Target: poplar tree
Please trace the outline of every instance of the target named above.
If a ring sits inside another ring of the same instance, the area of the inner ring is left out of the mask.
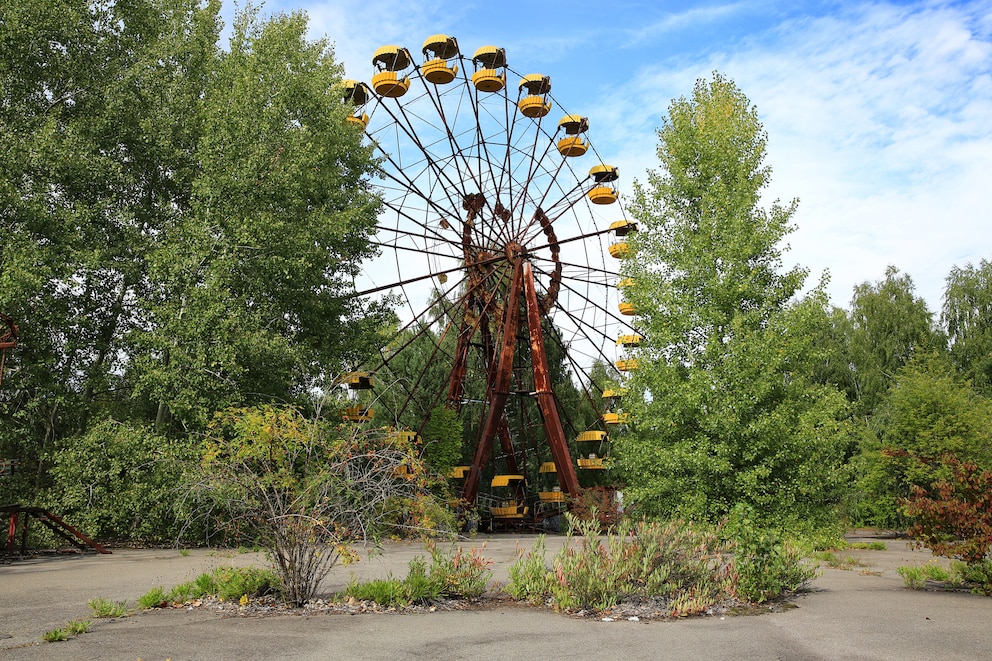
[[[838,500],[845,435],[845,398],[833,387],[814,384],[812,377],[817,358],[812,337],[822,326],[827,303],[822,284],[800,299],[807,270],[782,267],[782,241],[791,231],[797,201],[761,208],[761,198],[772,171],[764,163],[767,139],[755,109],[732,81],[716,73],[711,80],[698,80],[691,97],[674,100],[658,134],[661,170],[649,172],[646,184],[637,184],[628,210],[641,228],[632,241],[636,257],[624,261],[624,270],[635,282],[628,295],[638,311],[637,323],[646,339],[640,350],[640,368],[632,374],[628,406],[634,414],[633,427],[618,439],[618,461],[626,482],[625,494],[643,513],[717,519],[742,503],[767,520],[824,520]]]

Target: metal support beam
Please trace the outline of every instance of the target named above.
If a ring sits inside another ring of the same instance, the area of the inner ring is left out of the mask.
[[[493,441],[496,437],[501,424],[505,424],[505,408],[510,388],[519,318],[521,281],[521,264],[517,263],[514,268],[513,278],[509,289],[502,334],[502,344],[498,360],[494,367],[493,386],[490,395],[490,402],[486,417],[471,466],[463,487],[462,497],[467,503],[474,504],[480,487],[482,471],[489,461]]]
[[[576,473],[568,447],[560,417],[554,397],[544,344],[540,310],[532,268],[530,262],[522,262],[522,277],[527,311],[531,350],[531,360],[534,374],[537,403],[541,412],[548,441],[557,470],[561,488],[574,498],[578,496],[580,490]]]

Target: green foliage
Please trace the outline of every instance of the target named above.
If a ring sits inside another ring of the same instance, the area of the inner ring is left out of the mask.
[[[136,600],[136,605],[140,610],[145,610],[162,607],[170,601],[163,587],[160,586],[153,588]]]
[[[601,539],[598,523],[594,521],[581,521],[570,517],[571,530],[563,547],[547,567],[545,542],[541,538],[529,554],[523,555],[509,568],[510,582],[505,589],[512,597],[535,603],[549,602],[557,609],[569,610],[584,609],[605,610],[628,598],[665,598],[671,614],[680,616],[702,612],[728,595],[728,566],[720,560],[721,544],[713,532],[694,528],[680,522],[661,524],[642,521],[634,527],[627,521],[621,522],[616,532]],[[573,543],[575,531],[580,535],[578,545]]]
[[[387,578],[363,582],[352,581],[344,595],[362,601],[370,601],[386,607],[402,607],[414,604],[426,605],[444,598],[461,599],[477,599],[485,594],[491,573],[491,560],[484,558],[477,549],[473,548],[466,552],[459,546],[443,550],[432,544],[429,548],[432,562],[429,566],[423,556],[417,556],[409,561],[407,577],[399,580],[390,574]]]
[[[369,183],[375,169],[372,146],[347,125],[339,91],[342,72],[327,41],[307,39],[307,20],[301,12],[260,19],[255,8],[237,12],[229,47],[220,48],[221,4],[218,0],[149,0],[102,3],[0,0],[2,57],[0,67],[0,212],[4,236],[0,251],[0,309],[14,317],[21,329],[21,346],[9,355],[0,404],[0,457],[18,459],[23,471],[0,485],[0,502],[33,500],[47,487],[57,501],[67,483],[72,507],[86,498],[64,467],[50,477],[49,465],[77,445],[99,443],[110,418],[139,430],[152,426],[164,438],[198,438],[216,410],[231,404],[306,400],[314,385],[372,352],[377,324],[387,316],[380,302],[349,299],[358,262],[374,252],[368,242],[380,204]],[[175,531],[155,507],[145,512],[139,502],[168,504],[158,476],[140,474],[126,503],[109,503],[115,490],[92,502],[92,534],[162,539]]]
[[[52,453],[50,461],[52,485],[46,496],[47,505],[92,537],[99,539],[137,539],[149,541],[172,541],[180,536],[179,512],[176,505],[189,460],[195,457],[195,446],[189,441],[168,438],[157,433],[149,426],[107,419],[95,424],[83,435],[69,439]]]
[[[430,415],[422,431],[423,444],[422,458],[437,472],[442,475],[447,475],[451,468],[459,464],[462,457],[463,425],[457,412],[439,405],[430,411]]]
[[[493,561],[481,556],[481,549],[470,548],[467,553],[461,546],[444,550],[440,549],[435,543],[429,548],[431,555],[430,578],[440,586],[441,593],[449,598],[478,599],[486,593],[487,585],[491,572],[489,568]]]
[[[941,582],[945,582],[949,580],[951,576],[950,572],[942,566],[933,563],[924,565],[902,566],[898,567],[896,571],[903,579],[905,587],[916,590],[925,588],[927,580]]]
[[[78,635],[89,632],[92,622],[80,620],[74,620],[67,623],[65,630],[71,635]]]
[[[45,642],[55,642],[68,640],[70,636],[69,632],[62,628],[55,628],[57,629],[49,630],[43,633],[42,638]]]
[[[711,81],[698,80],[691,98],[673,102],[659,132],[658,156],[665,170],[649,173],[647,185],[637,184],[629,210],[642,227],[632,240],[637,257],[624,262],[623,270],[636,283],[625,291],[638,310],[638,324],[646,338],[639,351],[642,368],[634,372],[625,406],[631,408],[637,427],[615,441],[615,449],[627,499],[645,515],[718,521],[738,503],[750,504],[762,519],[824,523],[834,517],[844,479],[841,467],[849,436],[845,398],[833,387],[814,382],[814,367],[820,363],[813,341],[822,329],[827,299],[821,286],[796,303],[807,273],[801,269],[782,270],[780,242],[790,233],[795,203],[759,208],[760,197],[770,178],[770,167],[763,165],[767,137],[753,107],[733,82],[716,73]]]
[[[992,467],[992,403],[957,378],[945,358],[930,354],[920,354],[898,373],[862,442],[861,453],[854,463],[862,500],[852,503],[851,513],[855,521],[890,528],[902,528],[911,523],[900,509],[914,487],[929,488],[933,480],[950,478],[952,472],[941,457],[951,455],[965,461],[973,461],[980,467]]]
[[[508,568],[509,582],[505,587],[506,592],[516,600],[527,601],[536,605],[544,603],[546,597],[550,595],[555,578],[554,573],[547,567],[546,552],[547,554],[545,535],[539,535],[532,547],[531,551],[525,554],[518,546],[517,551],[518,560]]]
[[[377,539],[396,521],[395,508],[430,498],[428,474],[410,443],[398,439],[390,430],[363,430],[304,419],[294,408],[267,407],[229,410],[217,415],[209,427],[203,451],[202,475],[197,486],[200,499],[211,504],[209,513],[230,535],[263,545],[270,552],[281,580],[284,599],[300,606],[313,597],[321,581],[340,559],[346,563],[356,559],[347,543]],[[423,528],[427,518],[421,518],[417,523]]]
[[[972,593],[987,596],[992,596],[992,559],[987,559],[982,561],[969,563],[954,563],[952,568],[954,576],[969,585]]]
[[[900,273],[894,266],[886,268],[885,280],[871,284],[866,282],[855,287],[850,315],[851,323],[848,345],[854,384],[855,412],[863,417],[872,415],[883,399],[891,384],[893,376],[920,351],[927,352],[939,348],[943,343],[933,324],[933,316],[923,299],[916,295],[914,285],[909,275]]]
[[[992,262],[982,259],[977,267],[969,263],[962,267],[953,267],[947,277],[941,320],[945,327],[951,343],[951,357],[962,375],[973,382],[974,387],[986,395],[992,395]]]
[[[143,605],[140,599],[138,605],[144,608],[155,608],[163,602],[180,603],[208,596],[214,596],[226,601],[237,600],[245,596],[250,598],[263,596],[281,592],[280,578],[275,572],[269,569],[253,567],[233,567],[221,566],[208,573],[202,573],[193,580],[176,586],[166,594],[159,587],[148,592],[150,605]]]
[[[98,597],[89,601],[88,605],[96,618],[113,618],[122,617],[127,614],[127,600],[117,601],[108,600],[102,597]]]
[[[873,550],[883,551],[887,549],[885,542],[879,541],[874,541],[870,542],[855,542],[847,544],[847,547],[852,549]]]
[[[738,596],[747,602],[760,603],[775,599],[787,592],[803,589],[816,575],[816,568],[803,561],[802,554],[796,545],[789,543],[773,530],[759,527],[753,520],[753,511],[744,506],[736,506],[724,531],[734,552],[733,569],[736,574],[735,590]]]
[[[172,588],[167,595],[167,600],[171,603],[183,603],[197,598],[205,594],[210,594],[210,590],[204,591],[200,590],[195,581],[191,581],[180,584]],[[205,573],[203,576],[207,576]]]
[[[253,597],[259,597],[282,591],[280,577],[271,569],[252,567],[219,567],[211,572],[212,585],[213,589],[210,593],[227,602],[237,600],[244,596]]]

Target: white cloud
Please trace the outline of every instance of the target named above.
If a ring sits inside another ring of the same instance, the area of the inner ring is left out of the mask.
[[[790,20],[748,42],[694,62],[655,62],[645,66],[614,100],[595,109],[597,145],[620,145],[614,150],[627,176],[658,165],[646,125],[657,128],[671,98],[691,94],[693,81],[717,69],[732,77],[756,106],[770,136],[768,162],[775,172],[768,198],[802,198],[786,261],[812,268],[811,284],[825,268],[833,274],[829,292],[835,305],[848,305],[854,284],[882,278],[889,263],[910,274],[933,311],[939,310],[944,277],[953,265],[988,257],[992,247],[988,193],[992,188],[992,46],[988,34],[989,3],[959,6],[866,4],[832,17]]]

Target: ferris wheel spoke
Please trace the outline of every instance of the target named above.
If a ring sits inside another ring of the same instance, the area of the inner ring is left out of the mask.
[[[603,313],[610,321],[620,324],[630,330],[636,332],[636,328],[622,317],[614,313],[603,304],[593,299],[579,290],[567,284],[568,280],[575,280],[575,278],[562,277],[562,286],[571,293],[581,298],[584,303],[595,308]],[[560,307],[556,308],[573,319],[577,318],[573,315],[574,314]],[[596,330],[605,339],[615,340],[615,337],[611,338],[606,332]],[[586,281],[579,281],[585,283]]]

